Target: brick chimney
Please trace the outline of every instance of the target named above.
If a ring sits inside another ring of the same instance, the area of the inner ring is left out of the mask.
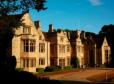
[[[48,32],[54,32],[54,29],[52,24],[49,24],[49,28]]]

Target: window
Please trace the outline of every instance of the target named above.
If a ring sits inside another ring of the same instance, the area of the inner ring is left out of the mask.
[[[34,52],[35,50],[35,40],[30,40],[30,52]]]
[[[39,65],[45,65],[45,58],[39,58]]]
[[[59,52],[61,53],[65,53],[65,45],[59,45]]]
[[[84,51],[83,48],[84,50],[83,46],[77,46],[77,51],[80,52],[84,52]]]
[[[23,65],[24,69],[25,67],[29,67],[29,59],[23,59]]]
[[[81,51],[84,52],[84,47],[83,48],[82,46]]]
[[[63,42],[64,40],[63,36],[62,38],[61,36],[60,41]]]
[[[67,61],[67,66],[70,66],[70,58],[68,56]]]
[[[77,46],[77,51],[80,52],[81,50],[80,46]]]
[[[23,40],[24,48],[24,52],[29,52],[29,40]]]
[[[23,33],[26,34],[30,34],[31,32],[31,28],[29,27],[24,27],[23,29]]]
[[[78,44],[82,43],[80,42],[82,41],[78,41]]]
[[[39,52],[44,53],[45,51],[45,44],[43,43],[39,43]]]
[[[35,52],[35,49],[36,41],[31,39],[32,40],[28,39],[24,39],[26,40],[23,40],[23,51],[26,52]]]
[[[26,66],[27,68],[30,67],[35,67],[36,65],[36,59],[34,58],[24,58],[22,59],[23,63],[23,67],[25,68]]]
[[[30,59],[30,67],[35,67],[36,65],[36,59]]]
[[[65,59],[59,59],[59,66],[65,66]]]
[[[67,45],[67,52],[70,52],[70,47],[71,46]]]
[[[108,49],[105,50],[105,55],[106,63],[108,63]]]
[[[42,36],[40,34],[39,39],[40,40],[42,40]]]

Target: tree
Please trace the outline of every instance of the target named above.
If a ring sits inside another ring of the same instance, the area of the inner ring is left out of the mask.
[[[111,48],[111,57],[110,60],[111,58],[109,66],[114,67],[114,51],[113,53],[114,49],[114,40],[113,35],[114,37],[113,33],[114,35],[114,25],[112,24],[108,25],[105,25],[102,27],[100,33],[99,31],[99,36],[102,37],[106,36],[106,37]]]
[[[47,9],[44,7],[44,2],[45,4],[46,0],[0,0],[0,13],[1,17],[3,15],[15,14],[19,12],[21,15],[23,12],[27,12],[31,9],[36,9],[38,11]]]
[[[77,57],[76,56],[72,56],[71,59],[71,64],[74,68],[78,68],[79,66],[79,61]]]
[[[7,58],[10,56],[9,51],[10,53],[11,42],[14,35],[15,29],[15,28],[19,28],[19,26],[25,26],[25,27],[27,26],[22,23],[23,20],[20,20],[20,19],[25,12],[29,12],[32,9],[39,11],[38,12],[42,10],[44,10],[47,8],[45,7],[44,6],[44,5],[46,1],[47,0],[0,0],[0,65],[6,66],[6,68],[8,64],[7,62]]]

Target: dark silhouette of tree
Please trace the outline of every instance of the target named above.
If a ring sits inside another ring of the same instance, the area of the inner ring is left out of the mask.
[[[0,54],[3,58],[0,59],[4,60],[2,59],[9,55],[10,52],[8,51],[10,51],[11,43],[15,30],[14,28],[19,28],[19,26],[25,26],[25,27],[27,26],[22,23],[23,20],[20,20],[23,14],[23,13],[28,12],[30,11],[28,10],[34,9],[38,11],[45,10],[46,8],[45,9],[44,4],[46,1],[44,0],[0,0]],[[19,14],[21,15],[18,15]]]
[[[45,6],[44,8],[44,2],[45,4],[46,0],[0,0],[0,13],[1,17],[3,15],[15,14],[18,13],[22,14],[23,12],[27,12],[31,9],[34,9],[38,11],[43,10],[47,9],[46,8]]]
[[[71,59],[71,64],[74,68],[78,68],[79,66],[79,61],[77,57],[76,56],[72,56]]]
[[[38,79],[35,77],[30,73],[24,71],[20,72],[19,73],[16,69],[15,71],[16,65],[16,61],[15,56],[11,56],[11,48],[12,44],[11,46],[12,39],[14,35],[15,31],[15,28],[19,28],[19,26],[21,26],[28,27],[23,23],[21,22],[24,21],[20,18],[22,17],[24,13],[28,12],[32,9],[34,9],[38,11],[38,12],[42,10],[43,10],[47,9],[44,6],[44,2],[45,4],[46,0],[0,0],[0,68],[1,66],[0,71],[0,77],[1,83],[3,79],[7,80],[5,81],[10,80],[9,82],[13,82],[17,80],[19,81],[17,82],[24,81],[35,81]]]
[[[99,33],[99,36],[102,37],[106,36],[106,37],[111,48],[111,53],[110,64],[108,64],[112,67],[114,67],[114,37],[113,39],[114,33],[114,25],[112,24],[108,25],[104,25]]]

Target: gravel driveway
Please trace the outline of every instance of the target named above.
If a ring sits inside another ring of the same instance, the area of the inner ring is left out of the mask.
[[[89,82],[91,81],[87,80],[87,78],[92,76],[95,75],[108,72],[113,71],[109,69],[104,70],[106,69],[91,69],[89,70],[81,70],[77,72],[71,72],[63,74],[52,75],[48,77],[53,80],[62,80],[75,81],[84,81]]]

